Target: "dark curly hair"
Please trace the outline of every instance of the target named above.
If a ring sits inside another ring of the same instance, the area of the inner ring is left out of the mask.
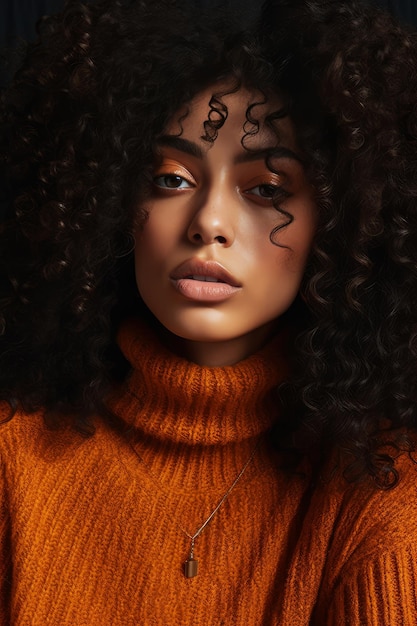
[[[147,315],[138,295],[133,275],[131,231],[136,207],[146,202],[156,139],[173,115],[203,89],[222,80],[237,90],[242,86],[282,97],[282,115],[289,115],[295,123],[308,174],[317,191],[318,227],[300,296],[287,315],[297,327],[293,378],[280,393],[288,415],[276,437],[300,450],[337,448],[343,452],[351,478],[369,475],[383,488],[396,484],[395,455],[402,449],[412,450],[417,421],[417,297],[417,36],[400,28],[387,14],[353,0],[267,1],[261,21],[248,32],[242,32],[221,9],[205,14],[187,4],[164,0],[97,0],[93,2],[68,1],[62,14],[46,19],[40,26],[40,41],[30,47],[25,63],[2,100],[0,145],[2,196],[8,217],[1,231],[0,380],[1,397],[29,412],[44,406],[47,415],[69,419],[79,428],[88,430],[88,416],[96,411],[106,414],[105,398],[113,379],[123,377],[127,367],[115,345],[115,333],[121,319],[130,314]],[[215,94],[211,108],[219,113],[206,121],[206,139],[214,142],[222,114],[222,95]]]

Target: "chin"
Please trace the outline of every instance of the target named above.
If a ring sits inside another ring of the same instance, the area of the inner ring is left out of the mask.
[[[230,333],[220,333],[219,329],[213,330],[205,328],[194,329],[186,328],[174,325],[165,326],[166,330],[180,339],[183,339],[187,341],[205,343],[213,343],[229,341],[236,339],[239,335],[234,334],[232,337]]]

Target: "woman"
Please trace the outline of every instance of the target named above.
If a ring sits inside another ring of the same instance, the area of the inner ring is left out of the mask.
[[[205,16],[167,2],[100,2],[91,5],[69,2],[64,13],[45,24],[40,43],[32,49],[3,104],[2,152],[10,215],[2,236],[5,277],[2,289],[2,413],[1,624],[106,625],[234,624],[238,625],[413,624],[416,620],[416,555],[415,378],[416,188],[415,35],[401,31],[387,16],[353,3],[269,3],[255,32],[241,33],[225,15]]]

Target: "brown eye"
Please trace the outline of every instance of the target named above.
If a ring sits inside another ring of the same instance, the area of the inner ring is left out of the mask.
[[[261,184],[251,188],[246,191],[246,194],[254,195],[267,200],[272,200],[277,193],[281,188],[279,185],[267,184]]]
[[[156,186],[165,189],[186,189],[191,188],[194,186],[184,178],[180,176],[172,174],[168,174],[155,177],[153,181]]]
[[[278,191],[280,187],[275,185],[264,184],[258,186],[259,195],[263,197],[264,198],[272,198],[276,193]]]

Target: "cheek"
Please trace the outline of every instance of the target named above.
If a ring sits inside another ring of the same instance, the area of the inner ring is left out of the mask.
[[[149,211],[148,218],[146,222],[139,228],[137,228],[134,234],[135,250],[135,262],[137,276],[151,272],[153,268],[158,265],[166,259],[173,247],[175,229],[169,219],[160,219],[157,213]]]
[[[278,317],[287,311],[296,298],[301,286],[309,253],[310,246],[304,247],[300,250],[295,247],[291,249],[280,248],[276,253],[270,265],[269,274],[265,264],[263,273],[259,273],[257,284],[258,293],[263,295],[266,310],[268,310],[272,317]],[[262,297],[260,294],[259,300],[260,302]]]
[[[257,276],[257,291],[269,297],[272,308],[276,308],[278,314],[283,313],[292,303],[296,297],[301,285],[314,238],[316,227],[315,220],[312,215],[311,219],[295,222],[288,228],[287,232],[278,233],[274,240],[281,245],[271,244],[259,249],[259,257],[262,261]]]
[[[305,208],[308,208],[302,218],[295,219],[288,229],[283,231],[281,236],[278,232],[276,242],[285,247],[285,253],[281,257],[278,253],[277,258],[281,260],[282,266],[290,272],[298,275],[303,274],[313,243],[317,226],[317,219],[315,206],[310,204]]]
[[[152,310],[156,306],[162,306],[164,301],[167,296],[166,292],[167,286],[165,279],[170,268],[169,261],[173,256],[178,246],[178,242],[181,237],[178,225],[172,212],[168,215],[161,211],[149,208],[147,221],[142,226],[137,228],[134,234],[135,248],[134,252],[136,283],[139,292],[146,305]]]
[[[282,257],[281,264],[282,270],[287,272],[289,276],[299,277],[301,281],[310,252],[313,240],[313,236],[304,241],[302,246],[299,242],[290,248],[287,249],[285,254]]]
[[[287,272],[290,277],[303,274],[310,252],[313,243],[315,231],[315,223],[307,224],[303,229],[293,228],[291,232],[279,234],[272,240],[276,242],[271,244],[273,250],[269,252],[269,257],[278,272],[282,274]]]
[[[155,266],[155,259],[154,254],[158,250],[158,256],[163,254],[163,243],[160,239],[153,236],[153,230],[146,224],[136,231],[134,237],[135,246],[134,250],[136,283],[141,296],[144,297],[148,290],[150,281],[153,275],[153,270]]]
[[[157,199],[147,205],[147,219],[141,227],[136,230],[135,235],[135,245],[146,251],[149,259],[161,257],[165,256],[171,252],[184,241],[188,227],[189,213],[186,194],[181,195],[183,196],[173,199]]]

